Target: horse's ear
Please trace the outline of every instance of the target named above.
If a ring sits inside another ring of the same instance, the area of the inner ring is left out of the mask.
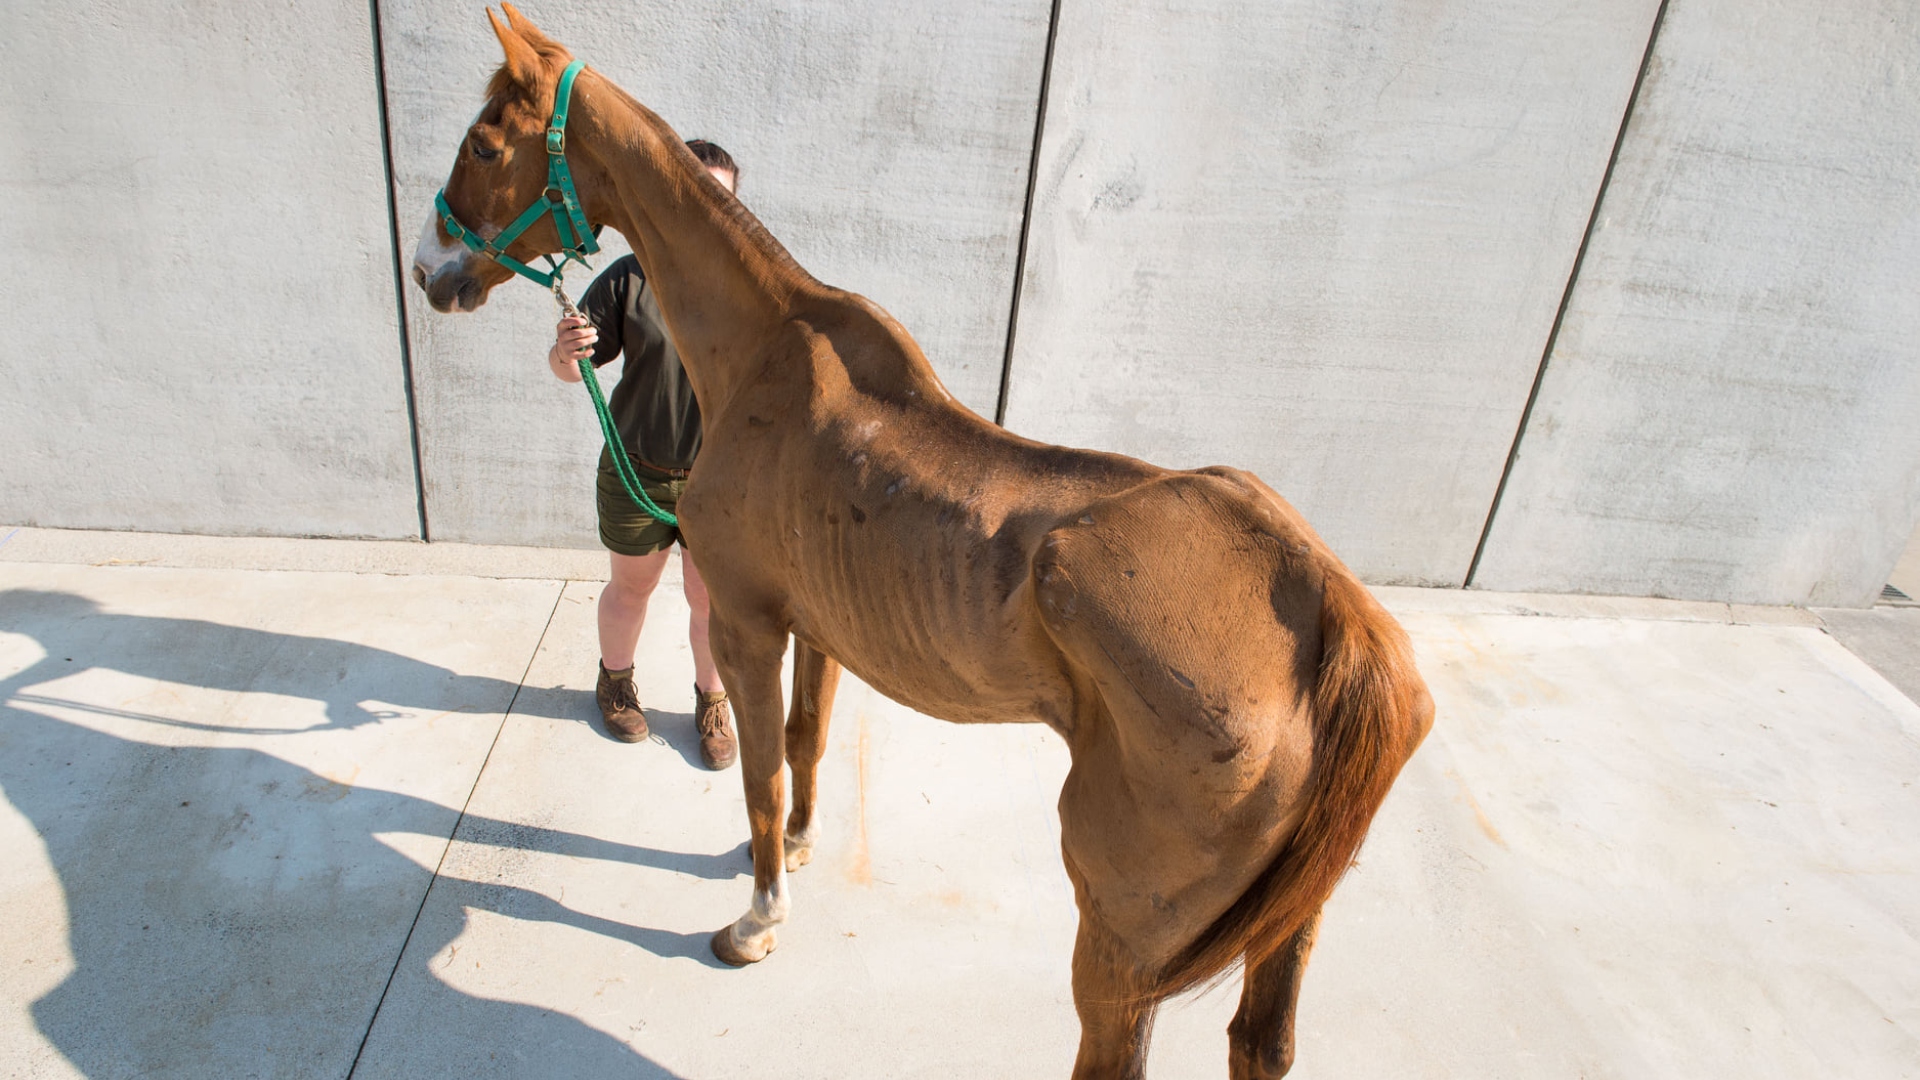
[[[559,49],[559,43],[548,37],[512,4],[502,1],[501,6],[510,27],[538,50]]]
[[[489,7],[486,15],[504,51],[505,61],[503,70],[521,87],[531,93],[538,93],[546,70],[539,51],[516,30],[501,21]],[[510,6],[502,5],[508,9],[510,19],[514,13]]]

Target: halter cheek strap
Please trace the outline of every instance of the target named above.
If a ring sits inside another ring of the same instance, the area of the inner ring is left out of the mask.
[[[541,196],[495,237],[486,240],[462,225],[450,210],[444,188],[435,196],[435,207],[448,234],[472,250],[549,289],[561,278],[565,265],[572,260],[588,266],[585,256],[599,252],[599,245],[581,207],[565,157],[565,130],[574,80],[586,62],[576,59],[564,69],[556,89],[554,111],[545,132],[549,183]],[[505,249],[539,219],[551,214],[561,247],[559,256],[543,255],[549,266],[546,272],[539,271],[505,254]]]
[[[551,290],[566,315],[580,316],[566,296],[561,281],[566,263],[576,260],[586,267],[585,256],[599,251],[594,232],[580,206],[565,158],[565,130],[573,83],[585,61],[575,60],[566,67],[556,89],[554,112],[545,133],[549,169],[546,192],[495,237],[486,241],[459,223],[447,203],[444,188],[436,195],[435,205],[445,230],[468,248]],[[651,516],[669,526],[677,526],[677,516],[660,508],[646,493],[630,459],[595,376],[590,355],[577,360],[582,379],[590,392],[616,471],[629,497]],[[505,254],[504,249],[537,221],[550,213],[561,245],[560,257],[544,256],[550,269],[543,273]]]

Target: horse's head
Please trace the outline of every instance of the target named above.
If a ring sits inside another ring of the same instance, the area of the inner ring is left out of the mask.
[[[561,74],[573,57],[566,48],[546,36],[510,4],[503,3],[505,24],[489,8],[487,16],[504,50],[505,61],[488,83],[486,104],[465,134],[444,191],[445,207],[463,228],[484,241],[493,241],[529,206],[547,200],[549,172],[546,131]],[[513,272],[496,260],[469,248],[448,226],[437,206],[429,215],[414,255],[412,274],[436,311],[471,311],[482,305],[493,287],[513,277]],[[552,217],[541,217],[503,247],[502,252],[521,263],[562,250],[562,238]],[[592,184],[574,154],[574,175],[583,189]]]

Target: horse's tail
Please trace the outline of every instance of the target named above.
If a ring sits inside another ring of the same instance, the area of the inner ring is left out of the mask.
[[[1320,619],[1321,655],[1313,698],[1313,750],[1303,815],[1294,834],[1241,897],[1155,979],[1155,996],[1175,994],[1225,974],[1242,956],[1253,965],[1281,948],[1322,905],[1353,861],[1373,817],[1401,769],[1430,729],[1434,704],[1415,668],[1411,647],[1403,630],[1351,575],[1336,566],[1326,575]]]

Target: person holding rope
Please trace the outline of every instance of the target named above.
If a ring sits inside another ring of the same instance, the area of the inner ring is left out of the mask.
[[[671,516],[701,442],[700,411],[674,345],[664,327],[654,293],[634,255],[613,262],[587,289],[577,306],[584,318],[562,318],[547,360],[556,377],[571,384],[583,381],[577,362],[587,354],[596,369],[624,352],[624,371],[609,400],[611,414],[645,494]],[[610,553],[611,575],[597,605],[600,660],[596,696],[609,735],[626,743],[645,740],[650,730],[633,681],[635,652],[652,593],[663,575],[674,543],[681,545],[685,596],[690,608],[689,641],[695,664],[695,721],[703,760],[711,770],[728,768],[738,755],[727,699],[708,644],[708,591],[678,529],[659,521],[635,503],[622,486],[609,450],[602,448],[596,486],[599,537]],[[728,191],[736,190],[739,169],[727,151],[706,140],[692,140],[686,145]]]

